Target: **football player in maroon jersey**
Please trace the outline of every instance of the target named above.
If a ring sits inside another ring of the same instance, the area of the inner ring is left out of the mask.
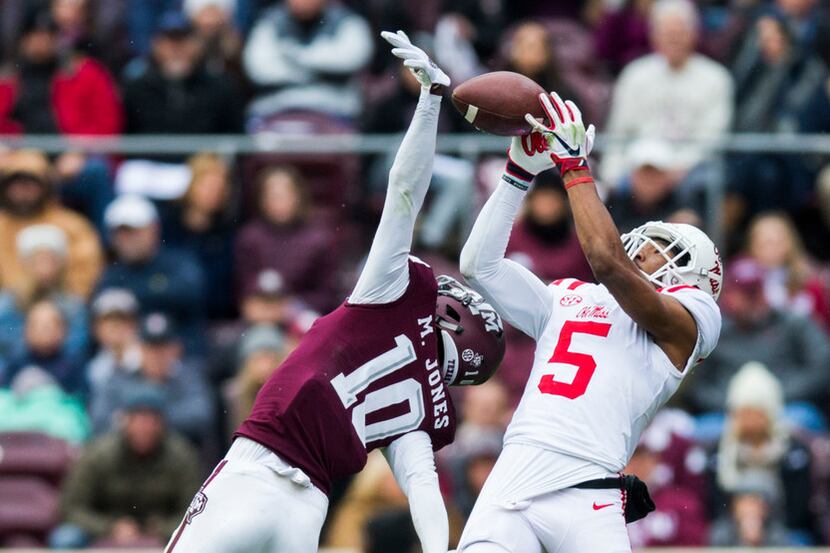
[[[199,490],[165,552],[232,553],[236,552],[303,553],[317,551],[320,531],[326,515],[331,480],[361,471],[370,450],[383,448],[397,480],[408,497],[414,525],[425,553],[446,553],[448,545],[448,522],[435,471],[433,451],[453,441],[456,421],[447,386],[483,383],[496,369],[504,353],[502,322],[495,311],[480,295],[448,276],[435,277],[430,267],[410,254],[414,225],[431,178],[441,94],[450,79],[402,32],[381,34],[395,48],[391,51],[412,71],[423,86],[417,108],[391,170],[384,210],[364,268],[350,297],[332,313],[318,319],[301,343],[264,385],[247,420],[239,427],[230,450]]]

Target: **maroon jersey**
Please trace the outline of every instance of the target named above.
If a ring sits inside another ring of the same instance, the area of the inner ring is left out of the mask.
[[[385,446],[406,433],[421,430],[430,435],[435,451],[453,441],[456,423],[455,414],[440,368],[436,331],[433,326],[437,296],[436,281],[430,266],[409,260],[409,284],[403,296],[391,303],[360,305],[345,303],[329,314],[317,320],[300,344],[268,380],[258,395],[251,413],[235,434],[254,440],[271,449],[287,462],[303,470],[320,489],[329,494],[332,479],[359,472],[365,466],[368,451]]]

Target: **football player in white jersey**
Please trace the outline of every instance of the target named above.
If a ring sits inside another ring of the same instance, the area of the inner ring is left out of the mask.
[[[539,96],[548,118],[548,126],[527,115],[535,131],[527,136],[513,139],[503,179],[480,213],[461,255],[461,272],[504,319],[536,340],[534,363],[521,401],[507,430],[504,449],[486,483],[463,532],[458,553],[568,553],[614,553],[631,551],[625,523],[648,512],[645,486],[619,474],[629,460],[644,428],[692,368],[715,348],[722,323],[717,301],[724,272],[715,244],[700,230],[688,225],[650,222],[621,237],[600,198],[586,162],[594,137],[593,125],[586,130],[577,106],[553,93]],[[503,257],[513,223],[533,176],[554,166],[560,170],[569,198],[578,237],[599,284],[588,284],[569,277],[546,285],[529,270]]]

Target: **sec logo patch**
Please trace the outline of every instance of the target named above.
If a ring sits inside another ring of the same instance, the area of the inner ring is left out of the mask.
[[[583,299],[580,295],[572,294],[564,296],[560,299],[560,305],[567,307],[568,306],[572,306],[581,303]]]

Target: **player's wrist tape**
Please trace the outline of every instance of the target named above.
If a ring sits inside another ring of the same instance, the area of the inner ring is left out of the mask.
[[[502,176],[502,180],[508,184],[524,192],[528,190],[530,185],[529,181],[524,181],[516,178],[512,176],[505,172]]]
[[[559,170],[562,177],[569,171],[591,171],[586,158],[554,158],[556,165]]]
[[[580,184],[589,183],[593,183],[594,181],[593,177],[588,173],[587,175],[575,178],[565,182],[564,186],[566,190],[571,188]]]
[[[506,166],[505,172],[512,177],[519,180],[524,181],[529,184],[535,176],[534,174],[527,171],[514,162],[509,157]]]

